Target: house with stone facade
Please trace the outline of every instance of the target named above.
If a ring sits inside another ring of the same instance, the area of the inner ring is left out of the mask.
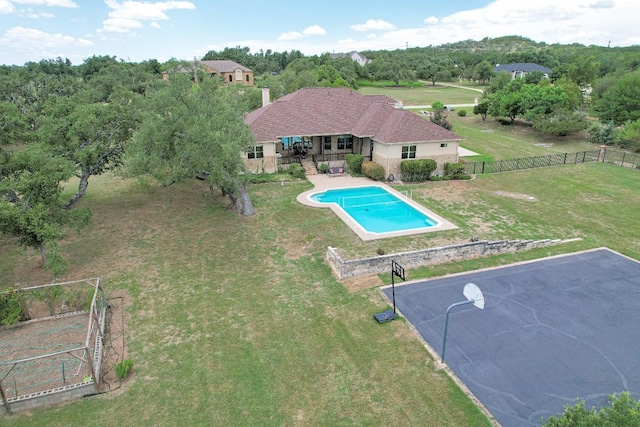
[[[343,162],[347,154],[361,154],[366,158],[383,166],[387,178],[400,177],[400,162],[410,159],[435,159],[441,171],[445,162],[458,162],[458,146],[462,138],[454,133],[435,124],[424,117],[401,108],[395,100],[383,95],[362,95],[346,87],[331,88],[304,88],[270,102],[268,89],[263,88],[263,106],[247,115],[244,122],[250,127],[255,137],[255,146],[244,156],[250,172],[276,172],[279,166],[297,162],[317,166],[321,163]]]
[[[254,78],[252,70],[242,65],[230,60],[203,60],[191,62],[189,67],[181,67],[175,70],[163,73],[163,79],[167,80],[171,73],[192,73],[194,80],[197,80],[199,75],[208,75],[212,77],[218,77],[227,83],[239,83],[252,86],[254,85]]]

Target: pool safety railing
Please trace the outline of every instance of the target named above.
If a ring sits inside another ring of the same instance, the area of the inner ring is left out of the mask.
[[[382,194],[378,195],[370,195],[352,196],[340,197],[338,200],[338,205],[343,208],[355,208],[379,205],[394,205],[403,202],[391,194]]]

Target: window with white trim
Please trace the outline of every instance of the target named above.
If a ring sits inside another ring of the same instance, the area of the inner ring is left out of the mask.
[[[416,156],[416,150],[417,146],[415,145],[412,145],[408,146],[402,146],[402,151],[401,158],[404,159],[414,159]]]
[[[440,148],[446,148],[448,147],[448,143],[441,143],[440,146]]]
[[[249,159],[253,159],[264,158],[263,147],[262,145],[255,145],[252,150],[247,153],[248,160]]]

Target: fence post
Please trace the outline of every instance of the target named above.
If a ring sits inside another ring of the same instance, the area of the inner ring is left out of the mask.
[[[564,164],[566,164],[567,154],[569,154],[565,152],[564,155],[563,165]]]
[[[2,382],[0,380],[0,397],[2,398],[5,408],[6,413],[7,415],[11,415],[12,414],[9,402],[8,401],[6,395],[2,386]]]
[[[482,164],[482,174],[484,174],[485,166],[485,161],[483,161]]]

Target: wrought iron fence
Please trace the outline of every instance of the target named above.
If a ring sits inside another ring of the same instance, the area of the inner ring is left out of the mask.
[[[565,153],[523,158],[486,162],[477,162],[465,163],[465,173],[470,174],[479,174],[496,173],[553,166],[594,162],[603,162],[615,164],[628,167],[638,167],[639,157],[637,153],[631,153],[609,148],[604,148],[600,150],[593,150],[574,153]]]
[[[603,153],[602,157],[602,161],[608,163],[615,164],[623,167],[627,167],[636,168],[640,169],[640,154],[636,153],[632,153],[624,151],[612,149],[606,149]]]

